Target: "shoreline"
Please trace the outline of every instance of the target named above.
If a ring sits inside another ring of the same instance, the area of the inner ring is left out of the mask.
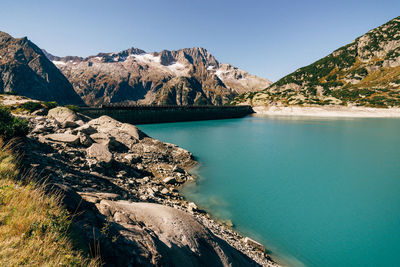
[[[332,106],[323,106],[325,107],[315,106],[306,107],[298,106],[280,107],[274,106],[256,106],[252,108],[257,116],[262,115],[275,116],[297,116],[320,117],[337,117],[360,118],[400,118],[400,108],[383,108],[361,107]]]
[[[100,158],[96,160],[87,158],[88,145],[82,145],[86,140],[56,140],[51,138],[66,137],[85,136],[84,132],[93,131],[90,127],[84,127],[90,125],[98,132],[90,136],[99,135],[106,124],[92,124],[95,123],[109,123],[107,118],[93,120],[81,117],[89,122],[79,121],[79,117],[73,120],[74,124],[83,124],[76,129],[77,125],[61,124],[49,116],[25,115],[30,122],[31,131],[28,136],[26,159],[26,164],[32,167],[39,173],[44,173],[50,177],[49,182],[64,184],[81,196],[83,200],[96,206],[100,213],[107,216],[110,221],[118,222],[117,213],[109,217],[109,205],[118,205],[119,201],[132,201],[132,203],[156,203],[182,211],[189,215],[196,220],[213,234],[260,265],[274,267],[279,265],[267,253],[264,246],[248,237],[237,232],[221,220],[215,219],[206,211],[199,209],[196,204],[185,199],[179,190],[183,185],[196,180],[197,176],[189,171],[200,164],[192,158],[191,153],[173,144],[165,143],[147,136],[138,129],[139,139],[131,144],[131,149],[128,153],[121,151],[111,151],[111,162],[103,162]],[[114,161],[118,167],[122,164],[128,164],[116,173],[110,167]],[[123,131],[128,127],[110,118],[111,122],[118,125],[117,129]],[[109,142],[116,138],[122,138],[114,131]],[[121,141],[127,141],[129,146],[130,139]],[[79,132],[74,136],[73,131]],[[47,166],[52,166],[51,171]]]

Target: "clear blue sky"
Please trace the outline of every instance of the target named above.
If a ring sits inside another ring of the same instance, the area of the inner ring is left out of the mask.
[[[347,0],[327,1],[307,0],[303,1],[287,0],[249,0],[245,1],[229,0],[158,0],[129,1],[125,0],[69,0],[65,1],[49,0],[2,0],[0,6],[0,30],[7,32],[16,37],[27,36],[40,47],[58,56],[73,55],[86,56],[104,52],[120,51],[133,46],[149,52],[199,46],[207,48],[220,62],[229,63],[255,74],[275,81],[285,75],[324,56],[373,28],[382,24],[391,19],[400,15],[400,0]]]

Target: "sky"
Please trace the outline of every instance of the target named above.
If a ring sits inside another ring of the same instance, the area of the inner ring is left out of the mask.
[[[229,63],[256,75],[275,81],[301,67],[312,63],[370,30],[400,15],[400,0],[346,0],[328,1],[306,0],[302,1],[288,0],[249,0],[245,1],[231,0],[144,0],[140,1],[116,0],[0,0],[0,30],[8,33],[15,37],[26,36],[40,47],[57,56],[75,55],[84,57],[102,52],[117,52],[134,46],[149,52],[194,47],[204,47],[222,63]]]

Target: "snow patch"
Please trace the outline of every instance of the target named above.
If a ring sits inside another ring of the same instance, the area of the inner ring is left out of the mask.
[[[133,55],[133,56],[136,60],[141,61],[147,63],[161,63],[161,61],[160,57],[156,57],[150,54],[141,54],[139,55]]]
[[[167,66],[168,68],[169,69],[174,72],[181,70],[182,70],[186,67],[181,63],[177,62],[175,62],[172,64]]]
[[[215,72],[215,73],[217,77],[221,79],[222,80],[223,79],[222,74],[225,74],[226,72],[227,71],[223,71],[219,69]]]
[[[66,63],[62,61],[53,61],[52,60],[53,64],[58,65],[66,65]]]
[[[209,66],[208,65],[207,70],[213,70],[214,68],[214,66]]]

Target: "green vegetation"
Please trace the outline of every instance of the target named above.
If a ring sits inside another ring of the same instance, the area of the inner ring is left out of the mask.
[[[5,95],[17,95],[19,94],[15,91],[12,91],[8,92],[4,92]]]
[[[42,103],[33,101],[28,101],[30,102],[21,103],[19,107],[25,110],[26,110],[31,113],[35,111],[43,108]]]
[[[54,108],[58,106],[57,102],[53,101],[46,101],[41,104],[45,107],[43,108],[50,109]]]
[[[64,106],[71,110],[75,112],[78,112],[79,111],[79,107],[74,105],[68,105]]]
[[[28,123],[26,120],[22,119],[12,116],[10,112],[7,108],[0,106],[0,136],[6,141],[7,141],[15,137],[21,137],[26,135],[28,131]]]

